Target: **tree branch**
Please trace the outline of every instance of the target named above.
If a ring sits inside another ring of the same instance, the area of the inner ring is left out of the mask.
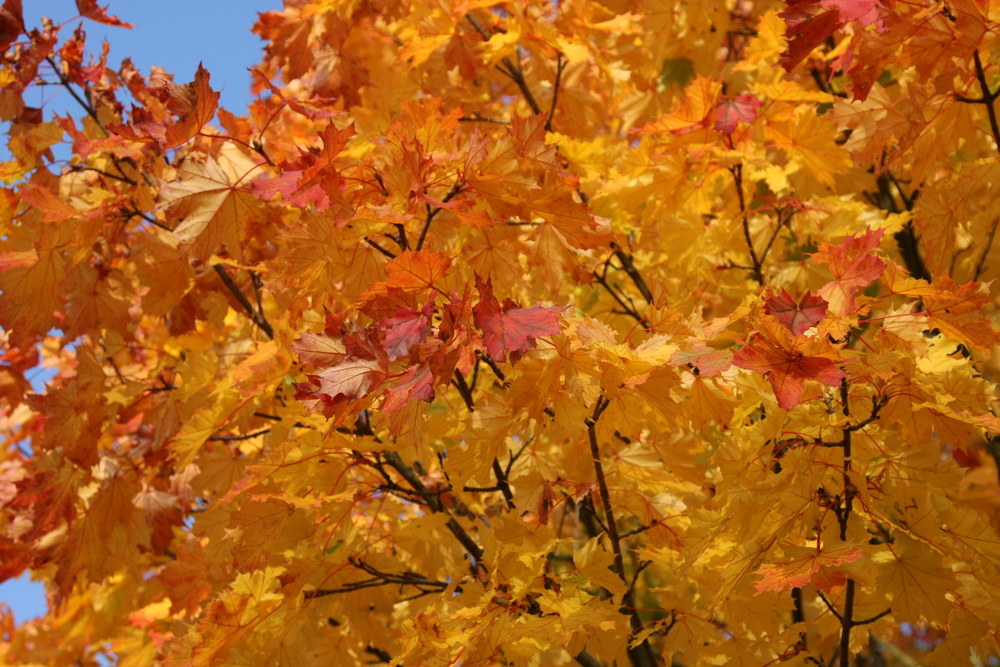
[[[386,451],[385,456],[386,463],[396,470],[427,502],[428,506],[435,512],[450,514],[442,503],[439,495],[429,490],[412,468],[405,464],[396,452]],[[453,516],[445,525],[458,540],[475,561],[476,569],[482,560],[484,553],[482,549],[461,526]]]
[[[994,240],[1000,218],[995,219],[988,235],[987,241],[980,258],[976,266],[973,278],[972,277],[973,282],[977,281],[984,271],[986,259]]]
[[[837,517],[840,522],[840,540],[845,543],[848,538],[847,533],[849,517],[852,511],[853,498],[856,491],[850,478],[850,473],[852,458],[852,430],[846,427],[843,431],[843,483],[844,503],[843,510]],[[853,609],[855,594],[855,582],[852,578],[848,578],[846,588],[844,607],[841,617],[840,663],[841,667],[850,667],[850,634],[854,625],[853,614]],[[846,377],[842,379],[840,392],[842,404],[842,411],[845,416],[850,416],[849,395],[849,387]]]
[[[252,321],[272,340],[275,338],[273,329],[262,313],[256,311],[247,297],[229,275],[221,264],[217,264],[212,266],[222,281],[243,307]]]
[[[104,125],[100,120],[95,109],[91,103],[82,99],[72,87],[71,83],[63,74],[53,59],[51,55],[44,58],[53,69],[61,84],[70,94],[74,99],[95,122],[105,136],[110,136]]]
[[[994,103],[1000,91],[990,91],[986,78],[984,68],[977,48],[973,53],[974,63],[976,71],[976,76],[981,89],[981,99],[977,100],[971,100],[963,99],[960,101],[969,101],[983,104],[986,108],[991,129],[995,142],[996,147],[1000,152],[1000,124],[998,121]]]
[[[498,64],[496,68],[513,80],[522,93],[526,101],[529,105],[536,116],[541,114],[542,110],[532,93],[524,77],[520,63],[516,66],[512,63],[509,57],[505,56],[502,59],[503,69]],[[492,37],[491,31],[486,30],[470,12],[465,16],[486,42]]]
[[[615,241],[609,245],[622,265],[623,270],[627,273],[640,293],[647,302],[651,304],[653,300],[651,291],[639,271],[635,265],[632,255],[624,251]]]
[[[755,250],[750,232],[749,225],[748,215],[743,187],[742,170],[742,164],[738,164],[729,169],[734,178],[738,196],[742,221],[742,226],[746,243],[750,254],[753,275],[758,284],[764,286],[764,279],[762,263]]]
[[[545,127],[546,132],[552,132],[552,123],[557,104],[560,85],[563,72],[567,64],[563,59],[562,54],[558,52],[557,57],[557,71],[553,89],[553,96]]]
[[[243,441],[252,439],[270,433],[271,428],[267,428],[248,434],[236,436],[219,436],[215,435],[208,437],[207,441],[220,441],[224,442]]]
[[[591,452],[601,499],[606,519],[606,531],[612,546],[616,573],[626,588],[622,601],[623,612],[628,613],[633,635],[642,630],[642,623],[633,600],[632,588],[626,575],[620,537],[618,532],[609,490],[602,463],[596,431],[597,422],[610,403],[610,399],[600,396],[595,404],[593,415],[584,420],[587,426]],[[628,650],[631,661],[637,667],[655,667],[657,662],[647,638],[641,644]]]
[[[351,582],[341,587],[333,589],[321,589],[304,593],[305,599],[313,599],[335,594],[354,592],[363,589],[391,585],[398,585],[402,588],[407,586],[417,588],[421,593],[408,599],[412,599],[445,590],[451,585],[447,582],[431,580],[419,574],[408,571],[400,574],[386,573],[377,570],[360,559],[348,558],[349,562],[355,567],[369,574],[371,578],[355,582]]]
[[[416,252],[422,250],[425,240],[431,224],[434,218],[442,209],[441,206],[431,209],[430,204],[426,204],[426,216],[425,223],[422,229],[415,247]],[[442,201],[443,203],[447,203],[459,193],[460,193],[464,185],[459,178]]]
[[[625,313],[644,326],[649,323],[645,317],[639,314],[633,305],[625,301],[615,290],[610,284],[607,279],[607,275],[608,269],[611,265],[611,256],[604,263],[603,271],[599,274],[595,268],[593,275],[598,284],[602,285],[621,307]]]
[[[396,255],[379,244],[367,236],[365,236],[364,239],[369,245],[382,254],[390,259],[394,259],[398,256]]]

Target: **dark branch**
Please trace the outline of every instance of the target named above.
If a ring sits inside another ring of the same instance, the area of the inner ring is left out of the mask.
[[[626,575],[620,537],[618,532],[609,490],[602,463],[596,429],[597,422],[610,404],[610,400],[601,395],[595,404],[593,414],[585,420],[588,430],[588,437],[601,499],[606,519],[606,532],[611,543],[614,556],[614,564],[616,573],[626,588],[622,601],[623,613],[628,613],[633,634],[639,633],[643,625],[633,601],[632,587]],[[638,667],[653,667],[658,664],[647,638],[642,643],[628,650],[632,664]]]
[[[892,613],[892,609],[889,608],[884,611],[868,619],[857,621],[853,621],[853,625],[855,626],[871,624]]]
[[[91,103],[81,98],[73,88],[71,83],[64,75],[51,56],[46,56],[45,59],[53,69],[61,84],[70,94],[74,99],[95,122],[105,136],[110,136],[104,125],[100,120],[95,109]]]
[[[425,223],[422,229],[415,247],[416,252],[422,250],[425,240],[431,224],[434,218],[442,209],[441,206],[431,209],[430,204],[426,204],[426,216]],[[462,191],[464,185],[459,178],[442,201],[443,203],[447,203]]]
[[[993,243],[997,229],[998,223],[1000,223],[1000,217],[994,220],[989,233],[986,244],[979,260],[977,263],[972,281],[977,281],[984,271],[986,267],[985,264],[987,257]]]
[[[652,303],[653,300],[651,291],[639,271],[635,265],[632,255],[625,252],[617,243],[613,242],[609,245],[622,265],[623,270],[627,273],[647,303]]]
[[[748,213],[743,189],[742,168],[742,164],[737,164],[729,170],[733,176],[737,191],[743,230],[745,239],[750,255],[754,278],[759,285],[764,286],[764,278],[762,262],[758,256],[754,247],[749,227]]]
[[[439,494],[430,491],[411,467],[405,464],[396,452],[389,451],[385,453],[386,463],[396,470],[410,485],[417,492],[425,499],[429,507],[435,512],[449,514],[442,504]],[[446,526],[475,560],[477,564],[482,560],[484,553],[482,549],[452,516]]]
[[[365,236],[364,239],[369,245],[382,254],[390,259],[395,259],[397,256],[393,253],[382,246],[367,236]]]
[[[987,110],[991,130],[998,150],[1000,150],[1000,124],[998,121],[994,103],[1000,91],[990,91],[985,72],[978,50],[977,48],[973,53],[977,79],[980,85],[982,98],[978,102],[984,104]]]
[[[536,116],[541,114],[542,110],[532,93],[524,77],[520,63],[516,66],[511,62],[510,58],[506,56],[502,58],[502,67],[497,64],[497,69],[513,80],[522,93],[526,101],[529,105]],[[483,27],[473,15],[470,13],[465,16],[486,42],[493,36],[489,31]]]
[[[209,437],[207,441],[220,441],[224,442],[243,441],[253,439],[269,433],[271,429],[268,428],[248,434],[236,436],[218,436],[214,435]]]
[[[553,96],[545,127],[546,132],[552,132],[552,123],[557,104],[560,85],[563,72],[567,64],[563,59],[562,54],[558,52],[557,57],[557,71],[553,89]]]
[[[249,300],[239,287],[232,279],[221,264],[216,264],[213,268],[219,276],[222,281],[243,307],[252,321],[271,339],[275,338],[273,329],[262,313],[256,311]]]

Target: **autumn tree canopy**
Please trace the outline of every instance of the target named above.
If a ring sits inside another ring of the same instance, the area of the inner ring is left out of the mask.
[[[985,664],[1000,651],[1000,506],[994,352],[1000,216],[1000,4],[986,0],[652,0],[558,1],[287,0],[252,26],[265,45],[252,74],[256,100],[246,109],[222,109],[211,72],[140,72],[111,45],[86,41],[94,22],[122,26],[127,7],[77,0],[79,15],[25,26],[19,0],[0,8],[0,119],[6,122],[8,159],[0,165],[0,434],[0,580],[29,573],[48,588],[48,616],[23,624],[0,612],[0,663],[63,666],[367,665],[821,665]],[[77,106],[67,116],[31,106],[41,86],[58,86]],[[25,379],[42,367],[55,374],[40,393]]]

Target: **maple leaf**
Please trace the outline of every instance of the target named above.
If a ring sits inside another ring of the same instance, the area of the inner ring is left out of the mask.
[[[165,149],[179,146],[187,142],[198,133],[215,115],[220,94],[212,90],[209,84],[210,75],[200,63],[194,81],[184,86],[178,86],[168,79],[164,80],[161,90],[169,109],[179,116],[176,122],[168,123],[155,117],[152,113],[140,107],[132,107],[132,125],[117,124],[108,126],[109,130],[125,138],[135,141],[156,141]]]
[[[715,129],[728,135],[735,131],[739,123],[751,124],[757,117],[757,110],[763,105],[762,101],[750,95],[742,94],[730,99],[723,95],[718,103],[715,124]]]
[[[789,39],[788,48],[779,61],[782,67],[790,71],[816,48],[848,22],[859,21],[863,27],[879,22],[878,0],[790,0],[787,8],[780,15],[786,22]]]
[[[341,416],[349,403],[366,397],[382,385],[388,375],[388,360],[385,350],[371,331],[362,327],[355,320],[341,322],[338,340],[324,336],[310,336],[300,340],[293,349],[303,351],[307,360],[326,366],[308,376],[308,382],[295,383],[296,397],[305,402],[311,410],[321,411],[328,416]],[[339,356],[339,349],[343,349],[343,357]]]
[[[77,9],[80,15],[100,23],[107,25],[132,29],[134,25],[122,21],[116,16],[108,15],[106,7],[102,8],[97,4],[97,0],[76,0]]]
[[[400,306],[395,317],[385,319],[379,322],[378,326],[386,334],[384,342],[390,362],[409,353],[411,347],[424,341],[431,333],[431,317],[434,311],[433,300],[424,305],[423,311],[416,311],[405,306]]]
[[[451,259],[440,253],[425,251],[412,251],[408,250],[387,263],[385,269],[390,279],[375,283],[360,296],[364,300],[372,300],[376,298],[388,296],[390,290],[398,290],[408,293],[412,293],[436,289],[435,284],[445,275],[451,263]]]
[[[253,181],[249,186],[249,191],[263,199],[269,200],[277,193],[281,194],[282,200],[294,205],[304,207],[311,204],[321,211],[328,209],[333,203],[341,200],[340,189],[342,185],[335,168],[335,160],[356,133],[353,126],[345,129],[339,129],[331,123],[320,135],[323,146],[320,150],[303,151],[300,161],[283,165],[282,174],[274,178],[264,178]]]
[[[647,124],[640,131],[644,133],[675,132],[689,131],[700,126],[706,126],[717,106],[716,101],[722,87],[720,83],[711,79],[699,76],[685,89],[685,93],[676,110],[657,119]]]
[[[765,591],[781,592],[792,588],[805,586],[822,570],[829,570],[821,576],[828,579],[837,566],[856,561],[862,557],[862,549],[857,545],[847,542],[824,546],[821,550],[814,547],[802,547],[791,545],[783,545],[781,560],[776,559],[761,566],[756,572],[763,577],[755,583],[758,592]]]
[[[766,375],[774,391],[779,407],[788,409],[801,403],[805,380],[813,380],[836,387],[847,374],[838,367],[839,352],[823,338],[790,337],[789,332],[776,321],[762,318],[758,323],[756,332],[748,343],[734,354],[733,361],[734,365]]]
[[[935,294],[925,294],[925,309],[931,324],[952,339],[965,342],[978,350],[988,350],[1000,340],[1000,336],[987,318],[982,315],[982,309],[989,301],[988,291],[980,284],[970,282],[958,287],[950,277],[944,276],[934,281]]]
[[[484,283],[478,275],[475,282],[480,295],[480,301],[473,309],[475,323],[483,332],[485,345],[488,353],[497,360],[504,360],[508,352],[515,353],[515,360],[524,352],[533,347],[535,338],[557,334],[560,330],[558,316],[567,308],[535,306],[527,309],[519,308],[516,303],[506,299],[503,308],[493,295],[492,284],[488,278]]]
[[[432,384],[434,377],[429,365],[411,366],[400,380],[388,389],[386,399],[382,405],[382,409],[385,413],[390,414],[399,410],[415,399],[429,402],[433,401],[435,395]]]
[[[5,0],[3,7],[0,10],[0,48],[5,49],[18,38],[25,28],[23,17],[22,0]]]
[[[830,312],[838,317],[846,317],[855,311],[855,293],[858,288],[870,286],[884,271],[886,263],[874,254],[882,238],[883,230],[869,230],[862,235],[849,235],[845,241],[837,246],[826,243],[821,244],[818,252],[812,255],[813,261],[829,264],[830,271],[836,279],[819,289],[818,294],[828,302]]]
[[[828,304],[825,299],[807,292],[797,301],[784,289],[780,296],[770,296],[765,302],[765,309],[768,314],[775,315],[781,323],[788,327],[793,336],[799,336],[820,322],[826,315]]]
[[[236,174],[229,163],[221,163],[210,157],[202,164],[187,164],[179,172],[182,179],[161,185],[158,210],[182,220],[173,230],[175,237],[199,259],[206,260],[222,246],[237,260],[244,257],[243,243],[253,224],[261,219],[260,200],[240,187],[239,183],[244,174]]]

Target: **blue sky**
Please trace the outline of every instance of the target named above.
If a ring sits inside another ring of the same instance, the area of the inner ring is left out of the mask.
[[[99,0],[99,5],[109,7],[109,13],[136,26],[131,30],[106,26],[85,19],[84,24],[89,49],[98,53],[102,41],[107,40],[111,45],[109,64],[117,69],[124,57],[129,57],[144,75],[148,75],[151,66],[156,65],[175,75],[174,81],[181,84],[191,81],[200,61],[210,73],[212,88],[222,92],[221,105],[239,116],[253,98],[249,95],[250,77],[247,69],[257,64],[260,59],[263,42],[249,31],[257,19],[257,13],[281,8],[281,0]],[[44,587],[25,577],[0,584],[0,601],[13,609],[17,623],[43,614],[45,610]],[[29,30],[41,25],[41,17],[45,15],[58,24],[77,15],[75,0],[27,0],[24,4],[24,19]],[[79,115],[72,99],[64,90],[45,86],[28,94],[27,103],[44,107],[47,116],[54,112]],[[61,33],[65,38],[80,24],[78,19],[64,25]]]

